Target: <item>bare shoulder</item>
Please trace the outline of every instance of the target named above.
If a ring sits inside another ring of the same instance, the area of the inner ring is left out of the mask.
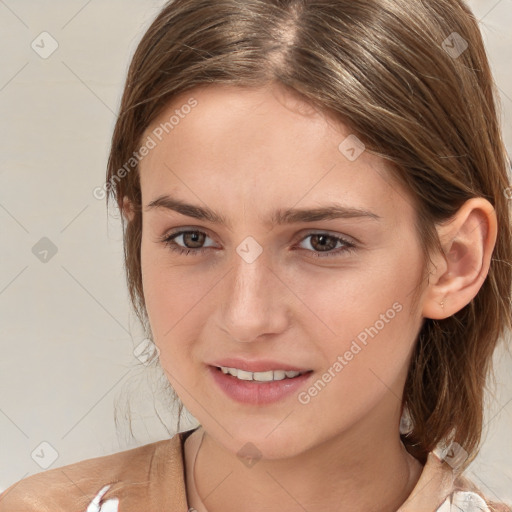
[[[156,452],[161,451],[169,441],[164,440],[109,455],[88,459],[64,466],[44,471],[23,479],[13,484],[0,495],[0,512],[83,512],[100,490],[106,485],[121,482],[125,485],[134,482],[141,483],[148,479],[150,466]]]

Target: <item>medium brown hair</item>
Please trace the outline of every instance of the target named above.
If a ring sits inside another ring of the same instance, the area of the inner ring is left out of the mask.
[[[373,152],[387,161],[395,179],[404,186],[415,206],[417,232],[427,262],[434,249],[441,250],[435,225],[452,217],[468,198],[483,197],[494,206],[498,224],[498,235],[488,274],[475,298],[459,312],[443,320],[425,319],[416,343],[404,391],[403,404],[410,412],[415,429],[402,440],[414,455],[424,463],[428,452],[455,431],[454,439],[470,454],[463,469],[475,458],[482,435],[484,391],[497,341],[511,328],[512,249],[507,154],[502,140],[498,116],[498,94],[490,69],[477,21],[462,0],[177,0],[167,3],[141,39],[131,62],[113,136],[105,188],[121,209],[125,196],[133,204],[135,216],[130,222],[122,218],[127,281],[133,306],[141,323],[148,329],[148,319],[143,295],[140,253],[142,230],[141,194],[138,165],[132,161],[132,171],[125,166],[143,142],[142,134],[175,96],[200,85],[221,83],[254,88],[276,82],[343,122]]]

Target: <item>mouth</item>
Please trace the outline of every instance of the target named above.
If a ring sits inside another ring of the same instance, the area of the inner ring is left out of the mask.
[[[253,381],[262,383],[280,381],[287,379],[293,379],[302,375],[312,372],[312,370],[297,371],[293,370],[271,370],[255,372],[248,371],[233,367],[217,366],[213,366],[216,370],[242,381]]]
[[[223,395],[240,404],[256,406],[263,406],[282,401],[296,394],[309,385],[313,374],[313,370],[272,370],[252,372],[234,367],[208,365],[209,372],[212,378],[212,384],[223,393]]]

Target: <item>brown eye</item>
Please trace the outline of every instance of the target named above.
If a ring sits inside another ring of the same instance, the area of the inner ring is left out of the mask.
[[[311,245],[315,250],[326,251],[332,250],[336,247],[338,240],[337,238],[331,236],[321,235],[311,235]]]
[[[343,254],[354,251],[357,248],[355,244],[338,236],[327,234],[329,233],[312,233],[301,239],[304,241],[310,239],[309,245],[312,249],[306,248],[307,252],[312,254],[312,256],[317,257],[342,256]],[[334,250],[338,246],[339,250]],[[338,244],[342,244],[339,247]]]
[[[200,248],[203,243],[206,236],[204,233],[196,231],[192,232],[188,232],[182,233],[183,241],[187,248],[195,249]]]
[[[173,251],[175,251],[181,254],[199,254],[207,250],[210,246],[203,247],[206,238],[209,238],[207,234],[201,231],[195,230],[182,230],[165,236],[162,240],[165,246],[169,247]],[[182,239],[181,243],[175,242],[180,238]]]
[[[182,230],[170,234],[163,237],[162,242],[171,250],[180,254],[190,255],[198,255],[207,251],[213,245],[203,246],[205,240],[210,237],[204,232],[197,230]],[[341,256],[356,249],[355,244],[338,236],[331,235],[327,233],[312,233],[301,239],[304,241],[311,238],[310,244],[311,248],[302,248],[315,257]],[[339,249],[335,250],[338,245]]]

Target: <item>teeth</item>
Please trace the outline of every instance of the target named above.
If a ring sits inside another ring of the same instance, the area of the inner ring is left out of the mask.
[[[293,378],[306,372],[280,370],[260,372],[250,372],[234,368],[224,367],[219,367],[224,374],[229,374],[241,380],[253,380],[263,382],[278,381],[288,378]]]

